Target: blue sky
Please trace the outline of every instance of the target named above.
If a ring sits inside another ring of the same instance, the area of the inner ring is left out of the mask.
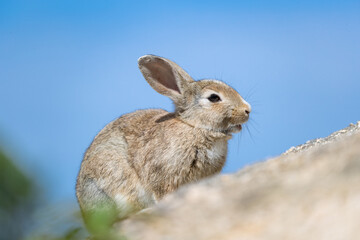
[[[172,110],[172,101],[157,93],[146,83],[137,67],[137,58],[146,54],[156,54],[172,59],[189,72],[195,79],[214,78],[223,80],[238,90],[253,107],[253,113],[247,129],[231,139],[228,160],[223,172],[234,172],[246,165],[281,153],[290,147],[318,137],[323,137],[360,119],[360,1],[91,1],[59,1],[0,1],[0,145],[23,168],[38,180],[49,200],[54,201],[75,200],[74,191],[75,181],[83,153],[99,130],[112,120],[125,113],[144,108],[161,108]]]

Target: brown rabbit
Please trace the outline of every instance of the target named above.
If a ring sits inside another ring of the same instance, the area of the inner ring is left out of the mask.
[[[147,82],[158,92],[172,99],[175,105],[175,111],[171,113],[161,109],[139,110],[122,116],[107,125],[95,138],[85,154],[77,180],[76,193],[82,212],[91,211],[99,204],[108,204],[116,207],[121,218],[152,205],[169,193],[186,183],[193,182],[220,172],[225,162],[227,153],[227,141],[231,138],[231,134],[241,131],[241,125],[248,120],[251,107],[235,90],[223,82],[215,80],[204,80],[194,81],[185,71],[172,61],[164,58],[152,55],[145,55],[138,60],[139,67]]]

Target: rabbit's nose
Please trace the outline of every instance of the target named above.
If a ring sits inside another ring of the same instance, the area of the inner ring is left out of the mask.
[[[240,105],[243,109],[244,112],[246,116],[250,116],[249,115],[251,111],[251,105],[246,101],[242,98],[241,105]]]
[[[248,103],[244,101],[245,103],[243,107],[244,107],[244,112],[246,117],[249,117],[251,111],[251,107],[249,103],[248,105]]]
[[[246,119],[246,122],[248,120],[250,115],[251,109],[249,108],[245,108],[243,111],[245,119]]]

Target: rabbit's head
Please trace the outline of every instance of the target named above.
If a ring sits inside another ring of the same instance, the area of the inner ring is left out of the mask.
[[[250,105],[241,97],[239,93],[229,86],[221,81],[208,79],[194,81],[183,69],[173,62],[164,58],[152,55],[146,55],[138,59],[139,68],[147,81],[157,92],[172,99],[176,107],[175,114],[183,121],[192,126],[229,134],[241,131],[241,125],[248,120],[251,109]]]

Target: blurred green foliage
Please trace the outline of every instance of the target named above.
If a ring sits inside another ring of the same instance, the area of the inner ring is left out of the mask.
[[[33,183],[13,162],[13,161],[0,150],[0,239],[8,240],[13,239],[20,239],[24,233],[29,224],[29,219],[34,207],[35,188]]]
[[[26,238],[26,240],[83,240],[87,239],[96,240],[125,240],[118,232],[114,230],[113,225],[116,221],[117,217],[117,212],[110,208],[104,207],[100,207],[90,213],[86,213],[85,220],[87,229],[85,229],[84,225],[79,226],[74,222],[73,226],[64,232],[60,233],[56,233],[56,231],[44,234],[36,234],[33,236]]]
[[[19,205],[27,202],[32,196],[33,191],[33,187],[32,183],[29,178],[22,173],[4,153],[0,150],[0,184],[1,182],[0,189],[0,206],[1,210],[12,213]]]
[[[35,181],[26,175],[4,152],[0,150],[0,240],[15,240],[19,239],[30,240],[83,240],[87,239],[98,240],[124,240],[113,228],[113,224],[117,218],[117,213],[116,209],[107,207],[100,207],[89,213],[84,215],[87,229],[80,223],[79,216],[79,210],[60,208],[61,213],[68,211],[72,217],[66,219],[63,214],[59,214],[59,206],[54,206],[49,210],[44,210],[46,216],[40,217],[33,213],[39,208],[44,208],[40,202],[40,191],[36,186]],[[34,225],[41,225],[40,230],[33,232]],[[91,237],[88,236],[90,231]],[[35,179],[41,181],[42,179]]]
[[[88,213],[83,213],[84,220],[86,223],[87,228],[93,237],[97,240],[121,240],[125,238],[120,237],[119,233],[113,230],[113,224],[117,221],[118,212],[114,206],[98,206],[95,210]]]

